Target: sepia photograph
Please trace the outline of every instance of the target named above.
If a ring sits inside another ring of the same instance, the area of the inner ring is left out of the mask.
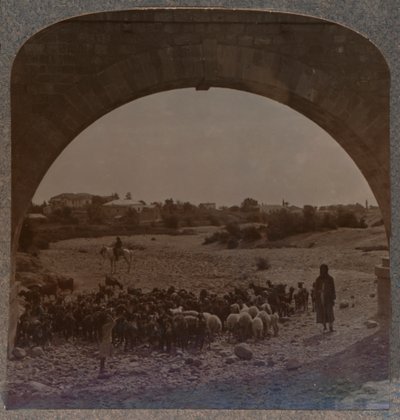
[[[83,15],[48,26],[27,40],[15,58],[11,78],[12,136],[12,252],[16,263],[10,286],[6,409],[156,409],[389,410],[389,339],[391,315],[389,240],[391,229],[389,117],[389,68],[379,49],[364,36],[336,23],[295,14],[250,11],[165,9],[107,12]]]

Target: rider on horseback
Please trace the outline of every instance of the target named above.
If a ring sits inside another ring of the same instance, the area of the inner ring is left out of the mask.
[[[116,260],[117,262],[119,257],[122,253],[122,242],[119,236],[118,238],[117,236],[115,244],[113,250],[114,248],[114,253]]]

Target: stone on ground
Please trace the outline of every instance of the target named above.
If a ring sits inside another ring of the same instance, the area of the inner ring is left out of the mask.
[[[369,329],[378,327],[378,323],[377,322],[372,320],[369,320],[365,322],[365,324]]]
[[[301,366],[300,362],[297,359],[293,358],[292,359],[288,359],[285,366],[287,370],[295,370],[300,368]]]
[[[37,346],[37,347],[32,348],[31,353],[32,356],[37,357],[43,357],[45,354],[44,350],[40,347]]]
[[[27,355],[25,350],[21,348],[17,347],[16,346],[13,350],[13,354],[15,358],[19,360],[24,358]]]
[[[234,352],[236,356],[243,360],[249,360],[253,357],[253,353],[249,346],[250,345],[248,345],[244,343],[239,343],[241,344],[236,345],[234,349]]]

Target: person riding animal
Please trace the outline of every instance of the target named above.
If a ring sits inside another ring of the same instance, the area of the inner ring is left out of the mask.
[[[122,255],[122,242],[119,236],[118,238],[117,236],[116,241],[114,247],[114,253],[116,261],[118,261],[119,256]]]

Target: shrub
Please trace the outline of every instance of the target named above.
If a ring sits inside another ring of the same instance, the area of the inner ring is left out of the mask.
[[[219,232],[214,232],[212,235],[205,238],[203,244],[206,245],[212,243],[218,242],[223,244],[227,243],[230,237],[228,233],[228,232],[221,231]]]
[[[367,226],[365,222],[364,218],[358,219],[357,218],[356,214],[350,210],[342,209],[338,209],[337,214],[337,224],[339,227],[356,228],[366,228]]]
[[[246,241],[255,241],[261,239],[261,235],[259,229],[258,229],[254,226],[248,226],[241,231],[243,240]]]
[[[209,221],[211,225],[216,226],[220,226],[221,224],[221,223],[218,217],[214,216],[215,215],[210,215],[209,217]]]
[[[258,270],[268,270],[271,266],[269,262],[268,258],[264,257],[258,257],[256,261],[256,265]]]
[[[238,247],[239,243],[237,239],[235,238],[230,238],[227,242],[227,248],[230,249],[234,249]]]
[[[380,220],[372,224],[371,226],[374,227],[382,226],[383,224],[383,219],[380,219]]]
[[[284,209],[277,211],[270,214],[268,218],[268,224],[267,231],[268,239],[272,241],[278,240],[294,234],[303,232],[304,230],[303,216],[295,213],[291,213]]]
[[[165,227],[169,228],[176,229],[179,227],[179,218],[177,215],[173,214],[166,216],[163,217],[163,220]]]
[[[230,223],[225,226],[226,231],[232,236],[238,239],[240,239],[242,235],[241,234],[241,230],[239,225],[237,224],[239,223]]]
[[[49,249],[49,242],[47,238],[40,236],[34,239],[34,246],[38,249],[42,250],[47,249]]]
[[[30,223],[26,220],[23,224],[21,230],[19,240],[19,250],[23,252],[27,252],[29,250],[33,243],[33,232]]]

